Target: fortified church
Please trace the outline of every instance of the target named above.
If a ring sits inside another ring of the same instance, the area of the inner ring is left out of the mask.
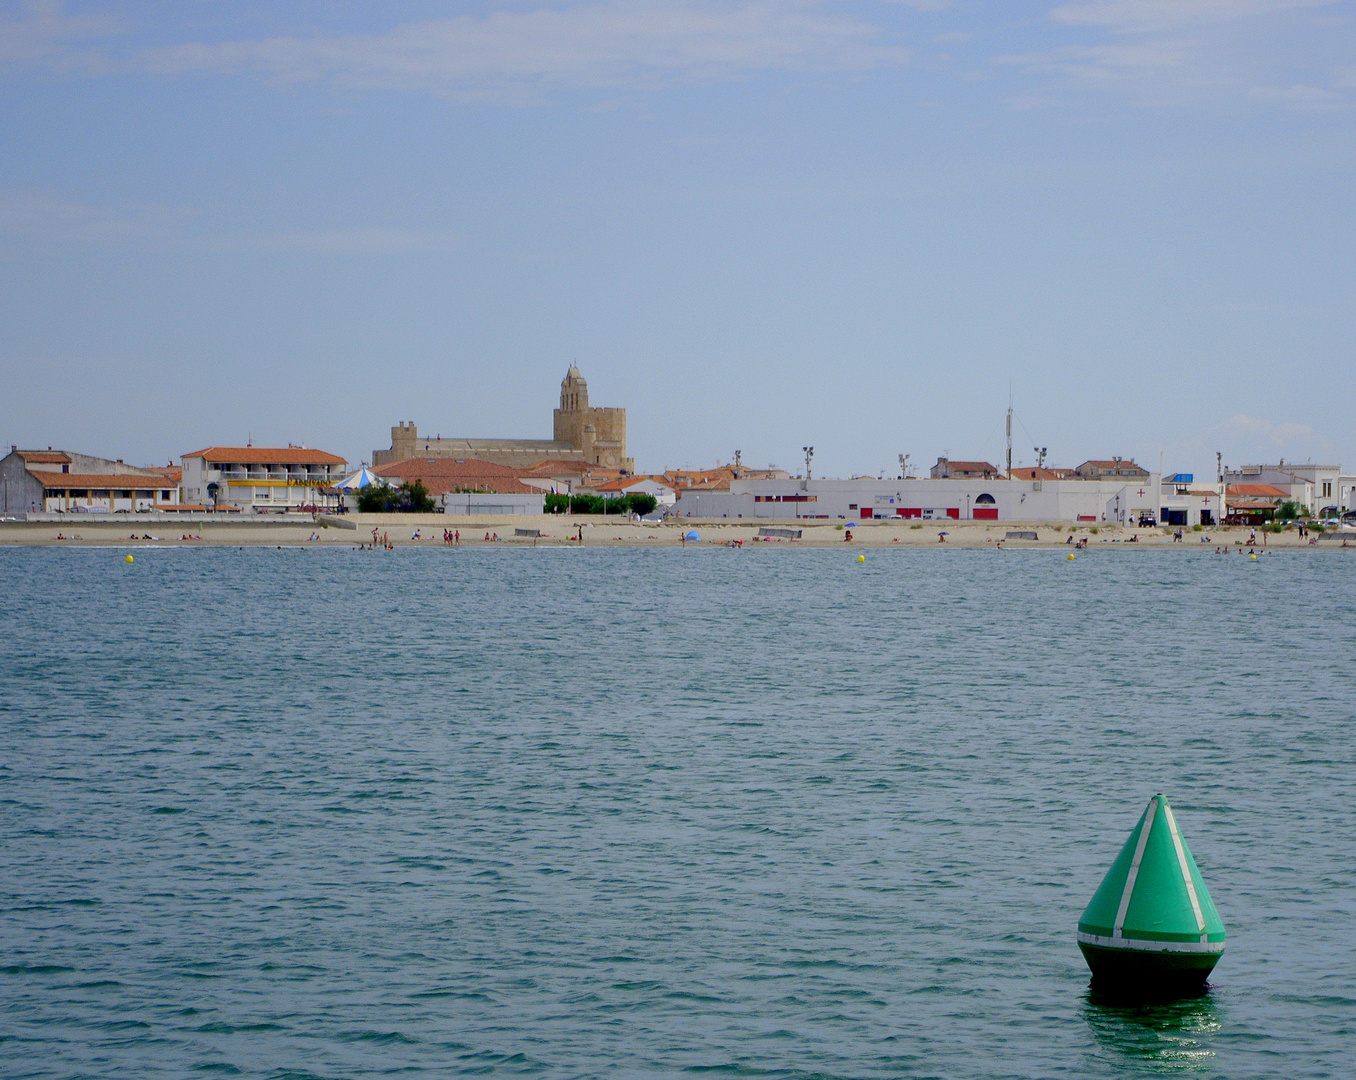
[[[572,365],[561,383],[560,406],[554,410],[553,438],[549,440],[446,438],[420,437],[414,422],[402,422],[391,429],[391,448],[374,450],[372,460],[373,468],[412,458],[439,458],[472,459],[520,468],[528,468],[544,461],[577,463],[634,472],[634,461],[626,455],[626,409],[620,408],[590,407],[587,384],[578,367]]]

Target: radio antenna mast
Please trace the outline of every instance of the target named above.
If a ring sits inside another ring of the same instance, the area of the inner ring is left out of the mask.
[[[1006,474],[1009,479],[1011,478],[1012,465],[1012,422],[1013,412],[1011,383],[1010,385],[1009,404],[1006,417]]]

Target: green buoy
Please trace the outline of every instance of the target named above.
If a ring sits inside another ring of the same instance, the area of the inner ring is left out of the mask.
[[[1155,794],[1079,920],[1077,940],[1092,973],[1094,988],[1140,992],[1187,993],[1200,990],[1225,949],[1225,929],[1165,796]]]

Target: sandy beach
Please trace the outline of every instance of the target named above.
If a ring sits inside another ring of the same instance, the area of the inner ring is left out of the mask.
[[[0,545],[195,546],[288,546],[312,544],[354,547],[372,542],[372,529],[393,547],[443,547],[443,529],[460,531],[460,545],[578,546],[581,532],[584,546],[630,545],[637,546],[798,546],[874,548],[897,546],[948,548],[1072,548],[1081,542],[1090,549],[1174,550],[1246,546],[1250,532],[1247,526],[1184,531],[1182,541],[1174,540],[1174,528],[1140,528],[1104,523],[1063,523],[928,521],[866,523],[847,526],[845,522],[693,520],[658,523],[605,520],[596,516],[455,517],[442,515],[356,515],[348,515],[342,524],[251,521],[188,523],[171,519],[155,523],[89,519],[64,522],[0,522]],[[1279,534],[1256,531],[1257,549],[1356,550],[1356,529],[1302,538],[1293,528]],[[759,529],[801,529],[801,538],[759,537]],[[1036,532],[1036,540],[1008,538],[1008,532]],[[683,539],[694,530],[701,536],[696,543]],[[538,530],[540,536],[520,535],[518,530]]]

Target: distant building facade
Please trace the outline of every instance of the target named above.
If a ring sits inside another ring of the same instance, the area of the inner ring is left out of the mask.
[[[1150,473],[1132,460],[1126,460],[1120,457],[1116,457],[1106,460],[1087,460],[1073,470],[1077,477],[1086,480],[1111,479],[1123,479],[1137,481],[1148,481]]]
[[[232,509],[259,512],[281,512],[338,503],[338,496],[322,494],[344,478],[345,458],[322,451],[296,446],[282,448],[214,446],[181,456],[184,502],[208,509]]]
[[[930,478],[935,479],[996,479],[1001,472],[993,465],[985,461],[953,461],[945,457],[940,457],[930,471]]]
[[[916,519],[925,520],[1137,522],[1143,517],[1157,517],[1162,507],[1156,476],[1142,484],[1109,479],[1095,480],[917,479],[890,479],[732,480],[725,490],[681,490],[675,511],[679,516],[698,518],[812,518],[836,520]]]
[[[11,452],[0,461],[0,516],[21,516],[32,513],[115,513],[177,508],[180,492],[174,469],[129,466],[124,462],[65,450],[21,450],[13,446]]]
[[[634,472],[634,460],[627,456],[626,409],[590,406],[587,383],[577,367],[572,365],[561,383],[560,404],[553,412],[553,439],[478,439],[458,437],[420,437],[413,421],[400,423],[391,429],[391,448],[373,451],[373,468],[418,457],[474,459],[517,468],[528,468],[548,459]]]

